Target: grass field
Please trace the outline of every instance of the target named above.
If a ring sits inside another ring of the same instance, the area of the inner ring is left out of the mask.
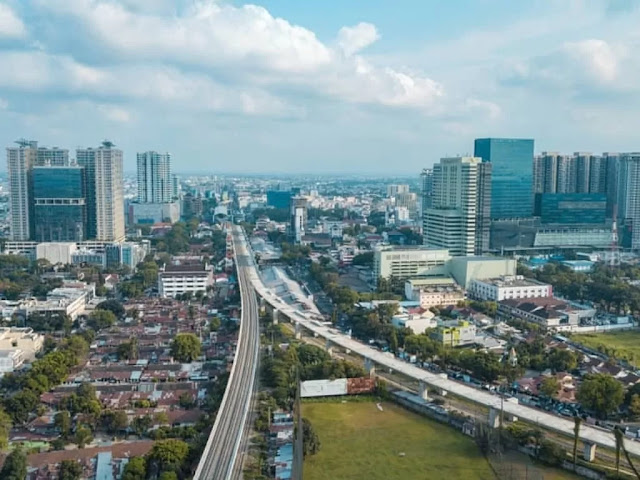
[[[640,331],[635,330],[608,333],[578,334],[571,335],[571,340],[600,351],[609,355],[612,355],[619,359],[627,360],[631,363],[637,366],[640,362]]]
[[[382,404],[383,411],[379,411],[375,403],[303,403],[303,415],[311,421],[320,439],[321,445],[320,452],[306,460],[304,466],[304,480],[358,479],[375,480],[428,479],[433,480],[462,478],[466,480],[495,478],[486,459],[481,455],[473,440],[444,425],[429,420],[389,403]]]

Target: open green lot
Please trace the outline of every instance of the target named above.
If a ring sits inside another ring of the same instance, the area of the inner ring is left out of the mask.
[[[603,333],[575,334],[571,335],[571,340],[582,344],[586,346],[623,360],[627,360],[631,363],[637,366],[640,362],[640,330],[623,331],[607,333]]]
[[[419,416],[390,403],[382,403],[383,412],[379,410],[374,402],[320,403],[303,403],[303,416],[311,421],[320,439],[321,448],[319,453],[306,459],[304,466],[304,480],[362,479],[371,480],[429,479],[433,480],[462,478],[466,480],[495,478],[486,459],[482,456],[472,439],[446,426]]]

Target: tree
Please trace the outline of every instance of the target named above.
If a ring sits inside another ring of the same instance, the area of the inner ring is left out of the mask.
[[[124,430],[128,427],[128,416],[124,410],[119,410],[113,411],[110,410],[103,412],[101,420],[102,420],[102,425],[108,433],[114,434],[120,432]]]
[[[303,456],[312,455],[316,454],[319,450],[321,445],[318,437],[311,423],[307,418],[302,418],[303,428]]]
[[[163,411],[159,412],[154,415],[154,421],[160,425],[164,425],[169,424],[169,417],[167,413]]]
[[[138,358],[139,350],[138,345],[138,341],[136,337],[132,337],[128,342],[124,342],[118,345],[117,351],[119,359],[128,360],[134,360]]]
[[[22,448],[18,447],[11,452],[6,458],[1,471],[0,472],[0,478],[4,480],[24,480],[27,476],[27,460],[26,455]]]
[[[160,472],[171,471],[179,471],[184,461],[186,460],[189,453],[189,447],[187,443],[183,441],[175,439],[168,439],[155,442],[151,450],[147,456],[147,461],[149,466],[152,471]]]
[[[175,360],[182,363],[190,363],[199,357],[201,353],[201,345],[200,341],[196,335],[189,333],[180,333],[175,337],[171,347],[171,353]]]
[[[116,316],[109,310],[96,310],[91,313],[87,322],[88,326],[96,331],[108,328],[115,324],[117,320]]]
[[[554,398],[558,393],[559,387],[560,389],[560,384],[556,377],[550,376],[552,377],[547,377],[543,379],[540,386],[539,391],[544,395],[550,398]]]
[[[88,427],[81,425],[76,429],[75,438],[75,442],[79,448],[83,448],[89,443],[93,440],[92,432]]]
[[[629,405],[629,409],[630,413],[634,416],[640,416],[640,394],[633,394],[631,397]]]
[[[58,430],[62,438],[67,438],[70,432],[71,428],[71,419],[69,411],[63,410],[55,414],[54,419],[54,425]]]
[[[122,318],[125,314],[125,309],[123,305],[119,301],[114,299],[110,299],[100,303],[96,306],[96,310],[105,310],[110,311],[118,318]]]
[[[178,480],[178,477],[176,473],[174,472],[164,472],[160,475],[159,480]]]
[[[133,431],[136,435],[141,436],[151,428],[153,424],[153,420],[148,414],[143,416],[134,418],[131,423],[131,427]]]
[[[8,445],[8,439],[9,435],[12,425],[11,417],[2,409],[0,409],[0,450],[5,450]]]
[[[146,468],[146,461],[144,457],[134,457],[129,460],[126,466],[123,473],[122,480],[145,480],[147,475]]]
[[[391,350],[394,354],[397,353],[398,347],[398,339],[395,327],[391,332],[391,334],[389,344],[390,351]]]
[[[83,472],[80,464],[73,460],[63,460],[61,463],[59,472],[58,477],[59,480],[79,480]]]
[[[609,414],[615,412],[623,401],[624,397],[624,390],[622,384],[610,375],[606,374],[594,374],[586,376],[578,392],[578,400],[586,409],[594,411],[600,418],[605,418]]]
[[[219,317],[215,316],[211,318],[209,327],[211,331],[217,331],[221,326],[221,320]]]
[[[548,361],[550,368],[556,372],[567,372],[576,369],[578,364],[578,358],[576,353],[567,349],[554,349],[549,356]]]

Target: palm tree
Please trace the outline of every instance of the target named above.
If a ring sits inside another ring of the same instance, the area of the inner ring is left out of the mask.
[[[574,416],[574,432],[573,455],[573,460],[574,470],[575,472],[577,461],[577,451],[579,436],[580,428],[582,419],[578,416]]]

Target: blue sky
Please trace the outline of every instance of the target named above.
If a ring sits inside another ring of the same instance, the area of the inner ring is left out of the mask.
[[[43,145],[68,147],[96,145],[106,137],[124,149],[126,168],[133,169],[135,152],[150,149],[172,152],[176,170],[218,173],[418,173],[442,156],[472,153],[473,138],[488,136],[535,138],[537,151],[638,151],[637,114],[640,106],[639,3],[632,0],[477,0],[473,1],[397,0],[265,0],[254,4],[220,0],[0,0],[0,135],[6,146],[21,137],[39,140]]]

